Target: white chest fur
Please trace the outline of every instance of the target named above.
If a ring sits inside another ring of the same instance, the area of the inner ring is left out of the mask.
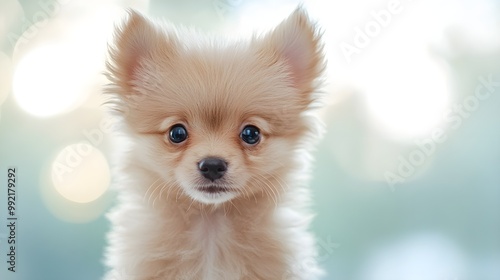
[[[234,238],[231,229],[231,224],[229,219],[222,213],[216,212],[208,215],[202,215],[196,219],[193,219],[191,226],[190,235],[192,244],[195,244],[196,251],[198,251],[200,255],[199,262],[199,274],[203,275],[202,279],[207,280],[216,280],[220,279],[219,271],[228,264],[223,263],[225,259],[225,255],[231,251],[231,246],[234,242]]]

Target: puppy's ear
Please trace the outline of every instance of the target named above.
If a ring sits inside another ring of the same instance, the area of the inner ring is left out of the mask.
[[[320,35],[317,30],[315,25],[311,22],[303,8],[299,6],[292,14],[265,37],[263,41],[264,45],[262,49],[264,55],[272,56],[274,61],[284,61],[287,66],[293,86],[303,92],[310,92],[313,86],[312,83],[322,72],[324,68],[324,62],[320,40]]]
[[[154,66],[163,63],[168,64],[176,51],[177,40],[173,34],[169,34],[158,27],[136,11],[130,9],[126,19],[122,25],[116,28],[115,35],[114,45],[109,48],[109,58],[107,62],[108,77],[115,86],[116,93],[125,95],[132,94],[134,86],[140,85],[146,83],[148,72],[155,72]]]

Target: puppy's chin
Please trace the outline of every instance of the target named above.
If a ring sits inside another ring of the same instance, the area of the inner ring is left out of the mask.
[[[217,205],[229,201],[237,196],[237,190],[223,185],[213,184],[211,185],[187,186],[183,186],[186,193],[193,199],[204,204]]]

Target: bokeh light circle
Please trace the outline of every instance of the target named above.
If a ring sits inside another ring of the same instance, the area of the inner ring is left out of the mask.
[[[388,135],[400,140],[426,136],[444,121],[442,115],[449,105],[450,90],[448,77],[444,69],[425,55],[417,56],[409,58],[405,61],[399,60],[385,61],[381,59],[374,59],[374,65],[384,65],[385,77],[366,74],[364,82],[368,108],[372,121]],[[378,70],[374,66],[370,66],[374,72]],[[406,69],[404,74],[400,74],[401,69]]]
[[[55,188],[62,196],[71,201],[79,203],[87,203],[97,199],[108,189],[110,181],[110,171],[108,163],[106,159],[100,151],[87,142],[80,142],[66,147],[61,150],[52,164],[51,170],[52,182]]]
[[[88,75],[88,69],[78,56],[71,51],[71,46],[57,45],[45,45],[36,48],[25,54],[16,65],[12,85],[14,97],[16,101],[22,109],[31,114],[40,117],[45,117],[69,112],[75,109],[84,102],[88,94],[85,89]]]

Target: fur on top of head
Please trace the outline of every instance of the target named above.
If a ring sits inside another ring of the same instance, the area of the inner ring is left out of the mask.
[[[162,111],[166,114],[177,106],[185,107],[217,101],[219,107],[224,106],[239,109],[232,106],[243,104],[253,104],[263,111],[284,113],[283,118],[289,117],[289,113],[298,113],[307,109],[308,105],[314,101],[318,79],[325,68],[319,33],[302,8],[298,7],[292,14],[272,31],[262,36],[255,36],[248,42],[235,41],[222,44],[216,40],[200,34],[182,37],[173,27],[153,22],[129,8],[127,19],[117,28],[114,45],[110,49],[107,65],[107,75],[112,83],[107,92],[112,94],[120,100],[115,109],[121,110],[163,107]],[[197,41],[183,41],[184,38],[196,38]],[[151,101],[147,104],[140,104]]]

